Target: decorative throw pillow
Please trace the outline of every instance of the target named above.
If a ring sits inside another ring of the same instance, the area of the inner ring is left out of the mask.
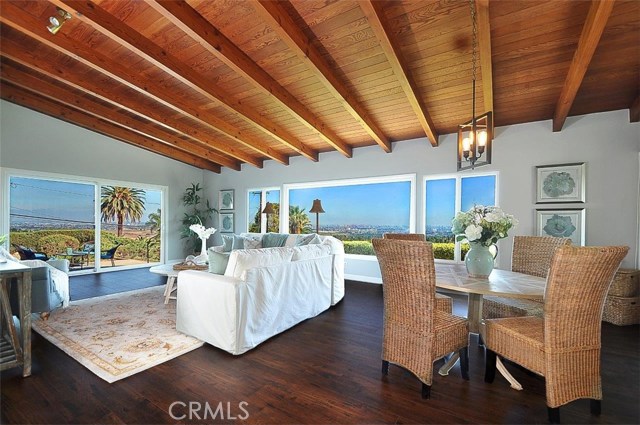
[[[314,244],[322,244],[322,240],[321,240],[319,235],[318,234],[314,234],[313,238],[308,242],[309,245]]]
[[[222,235],[223,242],[223,246],[222,251],[225,252],[229,252],[232,250],[233,242],[233,235]]]
[[[244,249],[258,249],[262,248],[262,241],[261,237],[256,237],[251,236],[247,237],[244,237]]]
[[[245,238],[241,236],[237,235],[234,234],[233,236],[232,249],[231,247],[232,250],[245,249]]]
[[[209,266],[209,272],[215,274],[223,275],[226,269],[229,259],[230,253],[220,252],[215,251],[211,248],[207,251]]]
[[[285,246],[286,241],[289,235],[288,234],[270,233],[266,233],[262,238],[262,244],[263,248],[276,247],[281,247]]]
[[[308,245],[312,239],[317,235],[314,234],[309,234],[307,235],[299,236],[297,241],[295,244],[295,246],[301,246]]]

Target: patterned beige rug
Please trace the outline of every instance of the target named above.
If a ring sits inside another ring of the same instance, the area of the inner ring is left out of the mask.
[[[150,288],[72,302],[68,308],[55,310],[47,321],[39,319],[33,322],[33,329],[104,380],[110,383],[132,375],[179,356],[202,346],[202,341],[180,333],[176,329],[176,305],[174,301],[164,305],[163,286]]]

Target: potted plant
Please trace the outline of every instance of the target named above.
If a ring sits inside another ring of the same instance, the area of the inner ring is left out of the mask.
[[[195,253],[200,247],[200,238],[189,227],[195,224],[199,224],[204,226],[207,220],[211,218],[216,209],[210,206],[209,200],[204,201],[200,194],[203,189],[199,183],[193,183],[185,191],[183,198],[183,206],[188,207],[188,211],[183,214],[182,224],[181,239],[187,239],[186,245],[190,252]]]

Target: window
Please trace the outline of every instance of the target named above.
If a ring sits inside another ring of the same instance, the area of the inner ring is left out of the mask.
[[[342,240],[347,254],[374,255],[371,239],[381,237],[385,232],[406,233],[415,230],[415,217],[413,212],[415,205],[415,175],[400,175],[395,176],[344,180],[285,185],[283,204],[288,207],[289,215],[281,218],[284,227],[291,233],[311,233],[316,231],[316,217],[319,222],[319,233],[330,235]],[[307,212],[312,208],[314,199],[320,199],[325,213],[316,214]]]
[[[269,232],[279,232],[279,226],[280,188],[266,188],[264,189],[254,189],[248,191],[248,201],[247,226],[248,232],[262,233]],[[267,217],[262,212],[267,202],[271,202],[275,212],[268,217],[268,230],[267,227]]]
[[[63,178],[22,175],[7,175],[9,186],[9,238],[11,243],[45,253],[49,257],[67,258],[70,262],[72,271],[144,265],[161,261],[162,228],[161,223],[163,190],[135,185],[125,186],[104,184]],[[109,250],[116,247],[112,254]]]
[[[454,236],[451,230],[451,222],[457,211],[467,211],[475,205],[483,205],[488,206],[497,204],[497,173],[467,176],[445,176],[429,177],[425,178],[425,212],[424,216],[425,224],[425,232],[427,240],[433,243],[434,257],[438,259],[450,260],[463,259],[468,249],[468,245],[455,243]]]

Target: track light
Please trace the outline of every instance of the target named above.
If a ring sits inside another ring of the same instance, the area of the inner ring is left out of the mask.
[[[67,20],[71,19],[71,14],[62,9],[57,7],[55,15],[51,16],[49,19],[50,24],[46,27],[52,34],[56,34]]]

